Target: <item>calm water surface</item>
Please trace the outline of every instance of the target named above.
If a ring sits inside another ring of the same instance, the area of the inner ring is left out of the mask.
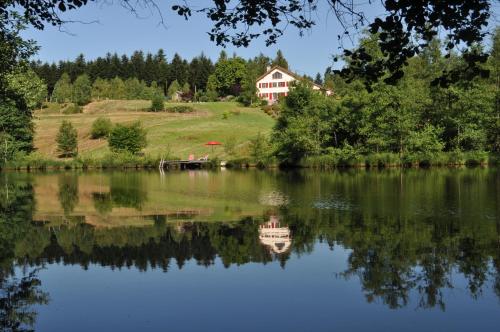
[[[500,324],[500,172],[494,169],[428,170],[327,172],[197,171],[172,173],[142,172],[50,173],[46,174],[0,173],[0,331],[13,331],[375,331],[498,331]]]

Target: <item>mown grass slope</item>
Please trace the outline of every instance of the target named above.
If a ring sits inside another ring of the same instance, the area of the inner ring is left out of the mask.
[[[196,157],[208,154],[212,157],[226,158],[227,154],[224,145],[231,144],[235,145],[236,157],[248,156],[250,140],[258,134],[269,134],[275,121],[258,108],[248,108],[242,107],[236,103],[226,102],[191,104],[184,104],[194,108],[195,112],[190,113],[146,112],[151,102],[144,100],[114,100],[94,102],[84,107],[83,113],[66,115],[51,111],[36,111],[35,116],[36,131],[35,140],[35,146],[40,154],[56,158],[58,154],[55,139],[60,125],[63,120],[70,120],[78,131],[79,155],[99,157],[109,151],[106,140],[93,140],[90,136],[92,122],[99,117],[107,117],[114,123],[131,123],[139,120],[147,130],[148,145],[144,152],[154,156],[165,156],[187,158],[189,154],[195,154]],[[224,146],[213,148],[203,145],[210,140],[220,141]],[[175,105],[169,103],[167,107]]]

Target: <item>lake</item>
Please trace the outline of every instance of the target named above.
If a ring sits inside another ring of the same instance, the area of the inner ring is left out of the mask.
[[[159,173],[154,171],[112,172],[0,173],[0,328],[5,331],[277,331],[497,331],[500,324],[500,172],[495,169],[473,169],[312,171],[191,171]]]

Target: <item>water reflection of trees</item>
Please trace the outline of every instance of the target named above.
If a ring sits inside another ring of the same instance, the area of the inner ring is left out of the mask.
[[[0,331],[31,331],[37,316],[33,306],[48,303],[48,295],[40,290],[41,284],[37,277],[38,269],[23,269],[22,277],[16,276],[14,262],[16,255],[16,245],[26,236],[31,226],[30,222],[34,207],[33,188],[29,181],[20,183],[13,181],[6,174],[0,178],[0,296]]]
[[[36,269],[24,274],[20,279],[13,275],[0,277],[0,327],[1,331],[10,332],[26,332],[31,331],[36,321],[37,313],[34,309],[34,305],[42,305],[48,303],[48,294],[44,292],[40,289],[41,283],[37,276],[38,270]]]
[[[422,308],[439,307],[444,310],[445,304],[444,294],[447,289],[453,289],[453,277],[458,274],[465,278],[469,295],[476,299],[486,287],[493,286],[497,294],[500,277],[500,234],[494,222],[465,222],[455,219],[439,220],[365,216],[359,213],[337,211],[324,216],[319,213],[300,219],[288,218],[296,221],[291,226],[294,236],[294,251],[309,251],[309,243],[317,238],[328,243],[332,247],[339,245],[350,250],[347,269],[337,276],[349,279],[355,277],[359,279],[368,302],[380,300],[391,308],[405,307],[418,293],[418,306]]]
[[[74,209],[78,203],[79,199],[78,192],[78,174],[74,173],[63,173],[58,176],[58,181],[59,191],[58,195],[61,206],[63,209],[65,216],[69,215]]]
[[[85,267],[96,264],[118,268],[136,267],[142,270],[160,268],[167,272],[174,263],[181,269],[189,259],[208,267],[219,257],[225,266],[255,262],[266,264],[277,259],[284,268],[291,253],[311,253],[317,241],[326,242],[333,248],[338,245],[351,250],[345,270],[338,277],[359,280],[367,301],[381,301],[391,308],[399,308],[407,305],[417,297],[417,303],[421,308],[446,307],[446,290],[454,288],[454,276],[458,274],[465,278],[469,295],[475,299],[488,287],[492,287],[500,297],[500,224],[493,219],[475,219],[471,210],[476,201],[487,209],[488,195],[499,195],[492,189],[497,179],[482,178],[485,188],[471,187],[473,182],[468,177],[462,185],[446,177],[424,181],[442,181],[443,187],[453,193],[433,193],[418,181],[411,192],[405,192],[399,201],[392,200],[382,201],[379,196],[389,192],[402,192],[401,178],[375,178],[382,184],[372,183],[369,177],[358,179],[341,174],[338,179],[330,177],[321,182],[322,190],[341,193],[346,202],[357,202],[357,206],[350,204],[334,204],[325,200],[318,209],[291,205],[273,211],[288,228],[293,236],[292,247],[283,254],[275,255],[259,241],[259,227],[269,217],[247,218],[238,222],[204,223],[167,223],[165,215],[151,216],[151,225],[146,227],[96,228],[81,222],[69,223],[56,228],[35,225],[31,220],[34,203],[30,181],[22,181],[15,185],[10,183],[0,191],[2,213],[0,229],[0,257],[3,266],[11,266],[13,261],[38,266],[48,262],[63,262],[67,264],[80,264]],[[316,195],[309,190],[312,181],[300,181],[296,188],[288,183],[289,175],[284,174],[283,190],[292,201],[305,202]],[[412,207],[428,200],[431,194],[433,205],[441,207],[442,214],[434,218],[431,210],[418,210]],[[94,199],[102,204],[103,213],[109,213],[109,201],[120,187],[119,183],[114,191]],[[459,185],[468,187],[476,195],[463,200],[454,193]],[[139,207],[146,197],[139,192],[130,196],[143,198],[121,201]],[[375,191],[366,195],[359,189],[358,181]],[[460,214],[446,212],[457,206]]]

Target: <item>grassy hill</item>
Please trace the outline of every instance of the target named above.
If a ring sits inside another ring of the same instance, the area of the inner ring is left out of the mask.
[[[215,147],[213,153],[211,148],[204,145],[207,141],[216,140],[224,144],[234,144],[236,155],[241,158],[249,154],[249,141],[258,134],[269,134],[275,121],[259,109],[242,107],[236,103],[228,102],[185,104],[194,108],[195,112],[190,113],[146,112],[151,103],[146,100],[108,100],[95,102],[84,107],[83,113],[64,115],[51,108],[35,112],[36,133],[35,138],[35,146],[40,154],[53,158],[57,158],[57,147],[55,140],[60,124],[64,120],[70,120],[78,131],[79,149],[79,155],[99,157],[109,151],[106,140],[93,140],[90,136],[92,122],[99,117],[107,117],[114,123],[129,123],[139,120],[147,130],[148,145],[144,152],[153,156],[164,156],[168,155],[183,158],[187,158],[189,154],[195,154],[196,157],[208,154],[212,157],[227,158],[225,146]],[[167,104],[168,108],[176,104]]]

